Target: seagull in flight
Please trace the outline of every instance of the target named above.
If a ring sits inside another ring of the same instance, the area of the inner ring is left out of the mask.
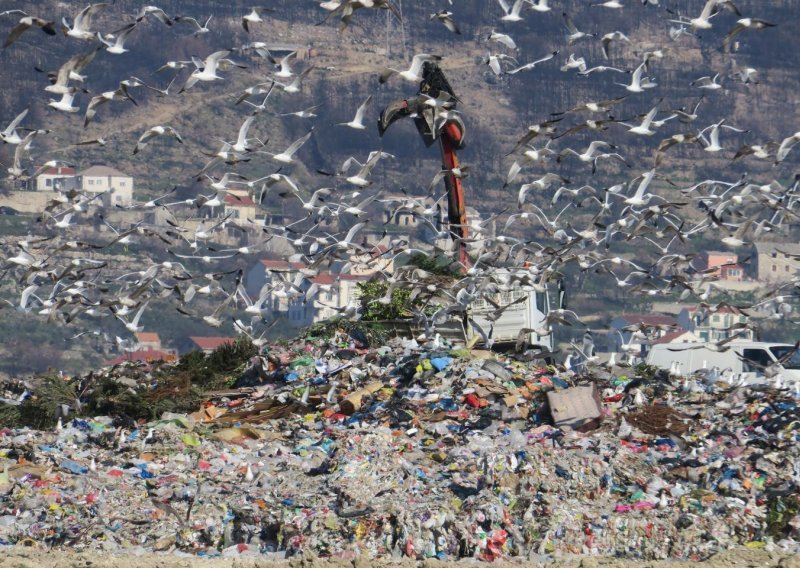
[[[263,151],[260,152],[266,154],[276,161],[283,164],[291,164],[295,163],[293,156],[299,149],[302,146],[306,143],[313,133],[313,127],[309,132],[294,142],[285,150],[277,154],[273,154]]]
[[[510,35],[497,32],[493,29],[487,39],[491,41],[496,41],[504,45],[510,49],[516,50],[517,46],[513,39]]]
[[[144,6],[138,13],[135,18],[136,22],[140,22],[149,14],[153,16],[164,24],[168,26],[172,26],[172,21],[166,13],[160,8],[156,6]]]
[[[507,74],[512,75],[524,71],[530,70],[534,68],[538,64],[553,59],[560,51],[555,51],[550,54],[542,58],[532,62],[523,65],[514,69],[507,70]]]
[[[500,20],[506,22],[518,22],[524,20],[520,15],[521,10],[524,3],[530,3],[529,0],[515,0],[512,6],[509,6],[506,0],[497,0],[504,13]]]
[[[195,65],[198,67],[193,71],[180,91],[182,93],[190,88],[199,81],[212,81],[223,78],[216,74],[221,59],[225,58],[230,54],[230,50],[222,50],[213,53],[206,57],[204,61],[195,60]]]
[[[567,37],[568,44],[571,45],[577,41],[585,38],[596,37],[598,33],[590,33],[579,31],[570,17],[566,12],[562,13],[565,26],[569,33]]]
[[[5,143],[14,144],[19,144],[22,140],[16,130],[17,127],[28,113],[29,109],[25,109],[15,117],[15,118],[0,134],[0,140]]]
[[[458,35],[462,34],[461,33],[456,23],[452,17],[453,13],[446,10],[441,10],[430,15],[430,20],[437,20],[441,22],[448,30]]]
[[[179,133],[173,127],[169,126],[156,125],[150,128],[141,135],[133,152],[135,154],[139,153],[147,144],[154,136],[167,135],[174,137],[178,142],[182,144],[183,140]]]
[[[8,10],[0,13],[0,18],[9,15],[20,15],[22,16],[15,27],[11,31],[3,44],[2,48],[7,48],[23,33],[33,26],[38,27],[44,32],[49,35],[57,35],[52,21],[48,21],[28,14],[21,10]]]
[[[411,65],[408,70],[401,71],[391,68],[387,68],[379,77],[379,81],[382,85],[387,82],[389,78],[396,74],[408,81],[414,83],[419,83],[422,79],[423,62],[428,61],[433,61],[442,60],[441,56],[422,53],[413,56]]]
[[[79,39],[92,41],[96,38],[96,33],[90,30],[91,20],[97,13],[110,5],[107,3],[92,4],[83,9],[75,18],[71,27],[66,17],[62,18],[62,22],[65,35]]]
[[[129,24],[107,36],[104,37],[99,31],[97,34],[97,39],[106,46],[105,50],[112,54],[123,54],[130,50],[124,49],[124,44],[131,32],[133,31],[137,24],[136,22]]]
[[[205,21],[202,25],[196,19],[192,17],[180,16],[174,18],[174,22],[183,22],[189,25],[195,29],[192,35],[196,36],[210,32],[208,25],[213,16],[214,15],[210,15]]]
[[[261,7],[253,7],[250,12],[242,17],[242,25],[246,32],[250,33],[250,26],[256,23],[260,23],[264,21],[261,16],[265,12],[273,12],[274,10],[269,8]]]
[[[363,122],[367,106],[369,105],[372,100],[373,96],[371,93],[367,98],[358,108],[354,117],[351,121],[337,124],[341,126],[346,126],[358,130],[363,130],[366,128]]]

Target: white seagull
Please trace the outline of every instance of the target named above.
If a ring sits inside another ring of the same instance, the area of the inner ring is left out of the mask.
[[[16,130],[17,127],[27,114],[29,109],[25,109],[15,117],[9,125],[0,133],[0,138],[4,143],[13,144],[19,144],[22,140]]]
[[[367,98],[358,108],[356,112],[355,116],[351,121],[343,123],[337,124],[341,126],[346,126],[358,130],[363,130],[366,128],[363,122],[367,106],[369,105],[373,97],[374,96],[370,94]]]
[[[230,50],[221,50],[208,55],[205,60],[201,62],[193,58],[197,67],[191,74],[182,88],[179,92],[183,92],[191,87],[199,81],[212,81],[223,78],[217,75],[217,70],[220,60],[226,57],[230,54]]]
[[[249,13],[243,16],[242,21],[242,25],[246,32],[250,33],[250,27],[252,24],[264,22],[261,16],[263,12],[268,11],[270,12],[274,10],[269,8],[259,7],[253,7]]]
[[[311,136],[313,132],[313,127],[309,132],[294,142],[285,150],[277,154],[272,154],[267,152],[263,152],[279,163],[288,164],[286,165],[295,163],[293,156],[301,146],[305,144]]]
[[[407,81],[414,83],[419,83],[422,79],[422,73],[423,63],[426,61],[441,60],[441,56],[432,55],[423,53],[424,54],[417,54],[413,56],[411,65],[408,70],[401,71],[391,68],[387,68],[379,77],[379,81],[382,85],[392,76],[396,74],[400,76]]]
[[[163,135],[168,135],[174,137],[179,143],[183,143],[183,139],[177,131],[173,127],[169,126],[156,125],[150,128],[141,135],[138,141],[133,153],[136,154],[142,150],[153,137]]]
[[[96,36],[94,31],[89,30],[93,16],[108,6],[108,3],[99,3],[90,5],[83,9],[75,18],[71,27],[66,18],[62,18],[62,22],[65,35],[79,39],[88,40],[94,40]]]
[[[106,46],[105,50],[112,54],[123,54],[130,50],[124,49],[124,44],[131,32],[133,31],[137,24],[135,22],[129,24],[118,30],[104,37],[99,31],[97,34],[97,39]]]
[[[510,22],[518,22],[524,20],[520,15],[521,10],[524,3],[529,3],[529,0],[515,0],[512,6],[510,8],[506,0],[498,0],[499,5],[505,14],[500,19],[501,21]]]

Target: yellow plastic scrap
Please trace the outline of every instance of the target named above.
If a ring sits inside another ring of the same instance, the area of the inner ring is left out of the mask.
[[[181,438],[182,442],[187,446],[196,447],[200,445],[201,443],[200,439],[195,435],[191,433],[185,433]]]

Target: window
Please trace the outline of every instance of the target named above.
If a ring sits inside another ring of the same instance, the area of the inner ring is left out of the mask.
[[[777,258],[777,252],[772,252],[772,258]]]
[[[90,185],[94,185],[94,181],[93,179],[89,179],[88,181],[87,179],[87,184]]]
[[[756,372],[763,371],[763,369],[774,362],[767,351],[763,349],[743,349],[742,354],[742,359],[744,360],[746,372]]]
[[[785,272],[789,272],[790,270],[790,268],[787,264],[785,267]]]
[[[47,187],[51,187],[53,182],[53,180],[49,178],[45,181],[46,188]]]
[[[120,187],[126,187],[126,182],[124,181],[120,181],[119,184]]]
[[[773,264],[772,267],[772,271],[775,272],[777,271],[777,265]]]

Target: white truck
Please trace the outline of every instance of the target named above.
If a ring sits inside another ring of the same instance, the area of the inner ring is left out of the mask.
[[[501,306],[511,305],[503,310],[502,314],[493,321],[489,318],[496,309],[485,297],[473,301],[467,311],[467,315],[487,334],[491,329],[491,338],[494,343],[515,343],[519,338],[520,330],[525,328],[533,330],[540,330],[545,327],[545,319],[550,310],[550,302],[547,292],[516,288],[509,291],[491,294],[490,297],[495,304]],[[547,335],[538,335],[534,332],[524,333],[524,339],[531,344],[552,351],[553,345],[552,333]],[[481,342],[482,338],[476,336],[477,330],[470,324],[466,330],[467,341]],[[512,304],[512,303],[524,297],[528,299]]]
[[[504,291],[485,294],[470,303],[465,313],[455,313],[446,320],[436,324],[435,331],[446,338],[471,345],[486,345],[483,335],[489,336],[492,344],[512,344],[519,341],[521,329],[540,330],[546,327],[546,318],[550,311],[550,298],[547,290],[537,291],[528,287],[516,286]],[[385,329],[404,336],[414,336],[424,331],[424,324],[410,320],[393,320],[380,322]],[[537,335],[533,330],[523,334],[522,338],[532,346],[540,347],[549,352],[553,349],[553,334]],[[498,309],[494,305],[504,308],[496,319],[491,319]],[[562,302],[563,292],[559,286],[559,306]],[[526,299],[514,303],[522,298]]]
[[[742,340],[734,340],[727,344],[727,349],[721,351],[710,348],[704,343],[657,344],[652,346],[646,359],[647,363],[665,370],[673,370],[682,375],[688,375],[700,370],[716,368],[723,372],[727,371],[748,378],[762,377],[766,368],[780,373],[783,379],[793,381],[800,381],[800,350],[791,344],[758,342]]]

